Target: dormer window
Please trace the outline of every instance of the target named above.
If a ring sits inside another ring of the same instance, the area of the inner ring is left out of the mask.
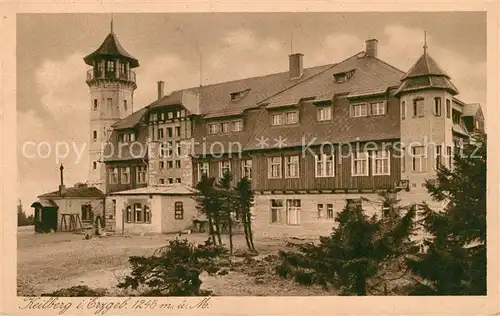
[[[383,101],[377,101],[379,102],[374,102],[370,103],[370,113],[372,116],[385,115],[386,113],[386,103]]]
[[[229,122],[222,122],[220,126],[220,132],[223,133],[228,133],[229,131]]]
[[[354,117],[362,117],[367,116],[367,104],[365,103],[360,103],[358,104],[353,104],[351,107],[351,116]]]
[[[317,109],[317,120],[320,121],[327,121],[332,119],[332,107],[322,107]]]
[[[212,124],[208,124],[208,133],[211,134],[217,134],[218,132],[218,128],[219,124],[215,123],[210,123]]]
[[[452,120],[454,124],[460,124],[461,119],[461,115],[459,111],[453,110],[452,113]]]
[[[246,90],[230,93],[231,102],[232,101],[238,101],[242,99],[250,90],[251,89],[246,89]]]
[[[171,112],[169,112],[167,113],[167,117],[169,120],[173,119],[173,114],[175,113]]]
[[[354,74],[354,70],[350,70],[352,71],[343,72],[334,74],[335,82],[339,84],[348,81]]]
[[[130,132],[132,133],[120,133],[118,136],[118,141],[122,143],[133,142],[136,140],[136,136],[134,132]]]
[[[152,113],[151,115],[150,113],[150,121],[157,121],[157,115],[156,113]]]
[[[293,124],[299,123],[298,122],[298,112],[296,111],[290,111],[292,112],[288,112],[284,113],[284,123],[288,125]]]
[[[233,132],[239,132],[243,130],[243,120],[236,120],[232,122],[233,128]]]

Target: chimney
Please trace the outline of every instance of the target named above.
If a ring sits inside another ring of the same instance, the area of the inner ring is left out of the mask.
[[[366,53],[366,57],[377,57],[377,52],[378,40],[374,38],[372,39],[368,39],[366,42],[366,47],[365,51]]]
[[[157,82],[158,90],[158,100],[162,98],[164,95],[164,81],[159,81]]]
[[[296,79],[301,77],[303,73],[303,54],[301,53],[295,53],[290,55],[289,56],[289,67],[290,79]]]
[[[65,190],[65,188],[63,180],[63,172],[64,168],[62,164],[61,163],[60,170],[60,182],[59,191],[59,195],[62,196]]]

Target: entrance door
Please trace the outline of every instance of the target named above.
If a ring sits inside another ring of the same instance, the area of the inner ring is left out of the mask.
[[[47,232],[51,230],[52,229],[57,232],[57,227],[58,209],[53,207],[46,207],[42,209],[42,229]]]

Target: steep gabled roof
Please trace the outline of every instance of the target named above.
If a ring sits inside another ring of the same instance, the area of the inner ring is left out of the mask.
[[[408,92],[417,91],[425,89],[442,89],[446,90],[453,95],[457,95],[459,92],[457,88],[452,83],[448,74],[442,70],[434,59],[430,56],[425,49],[423,54],[412,67],[403,77],[400,85],[395,94],[399,95],[403,92]]]
[[[138,60],[127,52],[121,45],[115,33],[114,32],[110,32],[98,49],[92,53],[83,58],[87,65],[93,66],[93,61],[100,57],[120,57],[126,59],[130,62],[130,68],[134,68],[139,66]]]
[[[279,73],[213,84],[199,87],[195,87],[181,90],[177,90],[150,104],[147,108],[156,108],[165,106],[182,104],[183,100],[183,93],[187,92],[191,92],[199,97],[199,114],[214,117],[226,116],[228,113],[242,112],[247,109],[254,108],[259,102],[303,81],[333,66],[332,64],[304,69],[301,79],[290,79],[290,75],[288,71]],[[231,100],[231,93],[245,91],[241,98],[236,100]]]
[[[146,114],[147,110],[146,108],[142,108],[119,121],[113,124],[112,127],[117,130],[122,129],[132,128],[136,126],[141,120],[144,116]]]
[[[476,114],[480,109],[480,105],[479,103],[476,103],[472,104],[467,104],[464,106],[462,115],[465,116],[475,116]]]

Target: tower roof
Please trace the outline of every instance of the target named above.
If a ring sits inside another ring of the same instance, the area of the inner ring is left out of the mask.
[[[425,89],[444,89],[448,91],[453,95],[457,95],[459,93],[457,88],[453,84],[450,79],[450,76],[440,68],[436,61],[427,53],[426,47],[424,47],[424,53],[405,75],[402,77],[400,86],[395,93],[397,95],[403,92],[415,91]]]
[[[94,60],[103,57],[118,57],[126,59],[130,62],[130,68],[134,68],[139,66],[138,60],[128,53],[121,45],[115,33],[111,29],[111,31],[97,50],[90,54],[85,57],[84,58],[85,63],[92,66]]]

